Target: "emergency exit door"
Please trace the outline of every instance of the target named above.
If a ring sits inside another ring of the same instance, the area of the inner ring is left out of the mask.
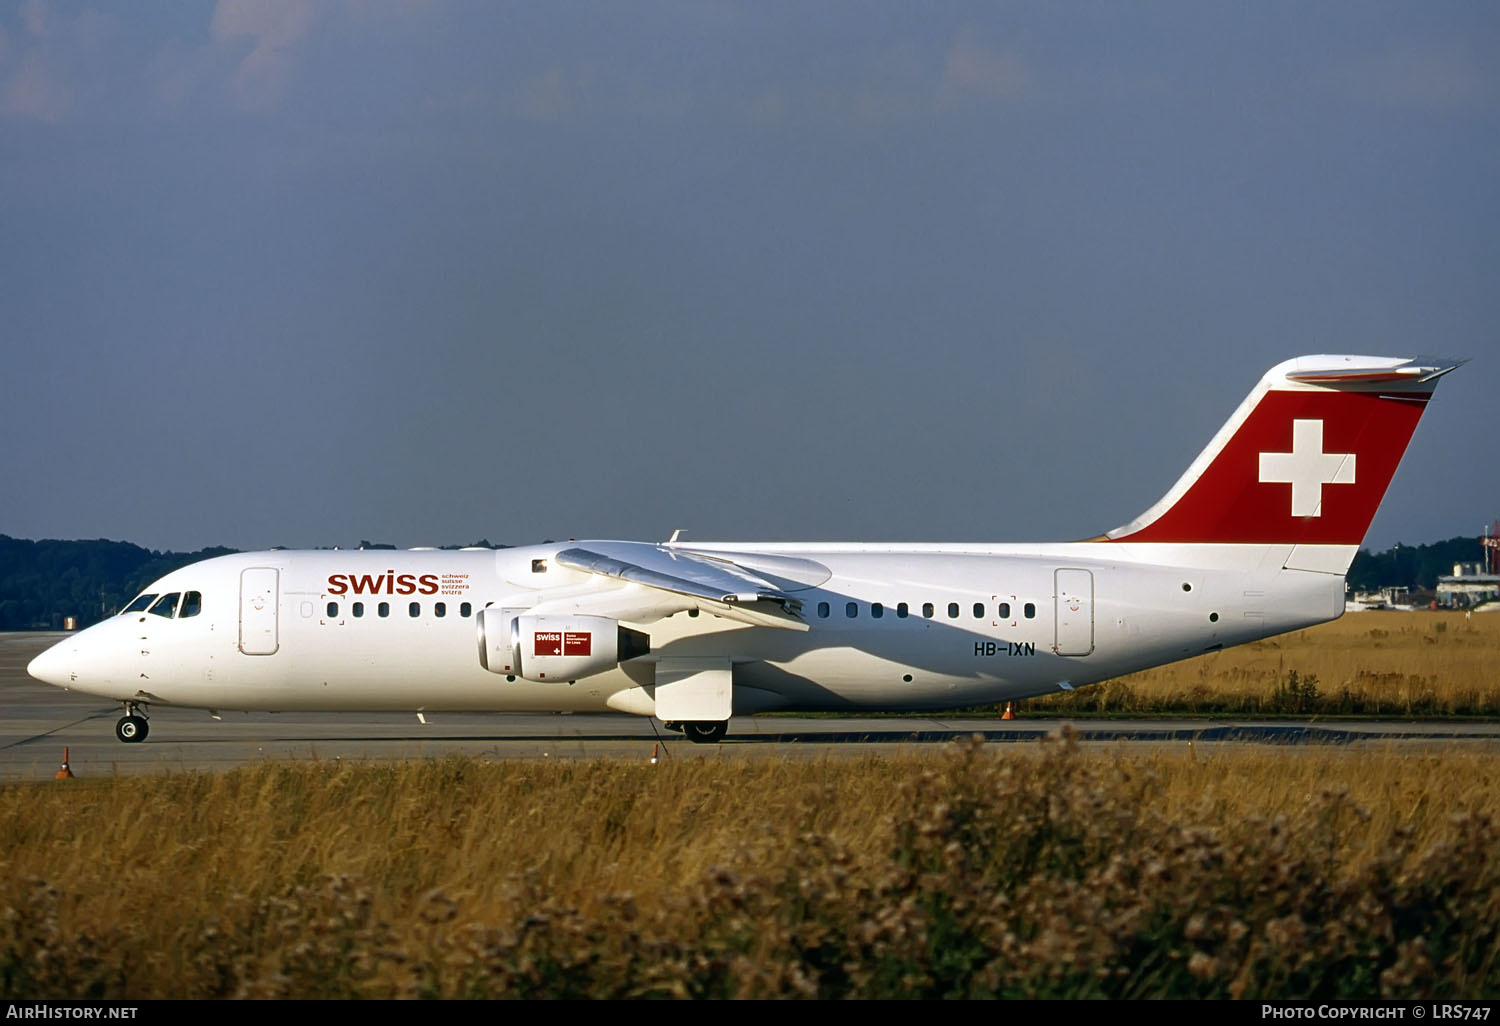
[[[1056,569],[1055,574],[1055,635],[1054,652],[1064,656],[1087,656],[1094,650],[1093,627],[1093,580],[1091,571],[1078,569]]]

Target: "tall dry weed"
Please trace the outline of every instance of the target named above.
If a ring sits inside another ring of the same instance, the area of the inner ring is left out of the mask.
[[[1487,996],[1499,986],[1496,771],[1484,755],[1218,748],[1212,752],[1099,753],[1062,736],[1038,747],[962,745],[942,754],[829,761],[495,764],[456,759],[396,766],[270,765],[220,774],[4,788],[0,801],[0,991],[7,997],[1239,997],[1328,998]]]

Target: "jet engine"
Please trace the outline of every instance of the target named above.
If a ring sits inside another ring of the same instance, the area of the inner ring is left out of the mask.
[[[535,615],[512,609],[486,607],[476,617],[480,663],[489,672],[519,677],[539,683],[564,683],[610,670],[622,661],[650,653],[650,636],[620,625],[614,618],[580,615]]]

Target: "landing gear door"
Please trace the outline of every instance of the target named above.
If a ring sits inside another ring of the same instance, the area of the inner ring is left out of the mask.
[[[1093,625],[1093,580],[1091,571],[1078,569],[1057,569],[1055,573],[1055,638],[1054,651],[1061,656],[1087,656],[1094,650]]]
[[[272,655],[279,649],[277,615],[278,603],[279,571],[275,568],[248,568],[241,572],[239,649],[245,655]]]
[[[725,722],[732,715],[732,669],[728,659],[716,660],[673,659],[663,658],[658,661],[655,674],[656,683],[654,692],[656,716],[664,721],[685,722]]]

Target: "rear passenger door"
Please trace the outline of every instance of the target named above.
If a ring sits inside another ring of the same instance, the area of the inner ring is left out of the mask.
[[[1055,574],[1054,604],[1055,612],[1055,628],[1054,651],[1062,656],[1087,656],[1094,650],[1093,627],[1093,579],[1091,571],[1079,569],[1056,569]]]

